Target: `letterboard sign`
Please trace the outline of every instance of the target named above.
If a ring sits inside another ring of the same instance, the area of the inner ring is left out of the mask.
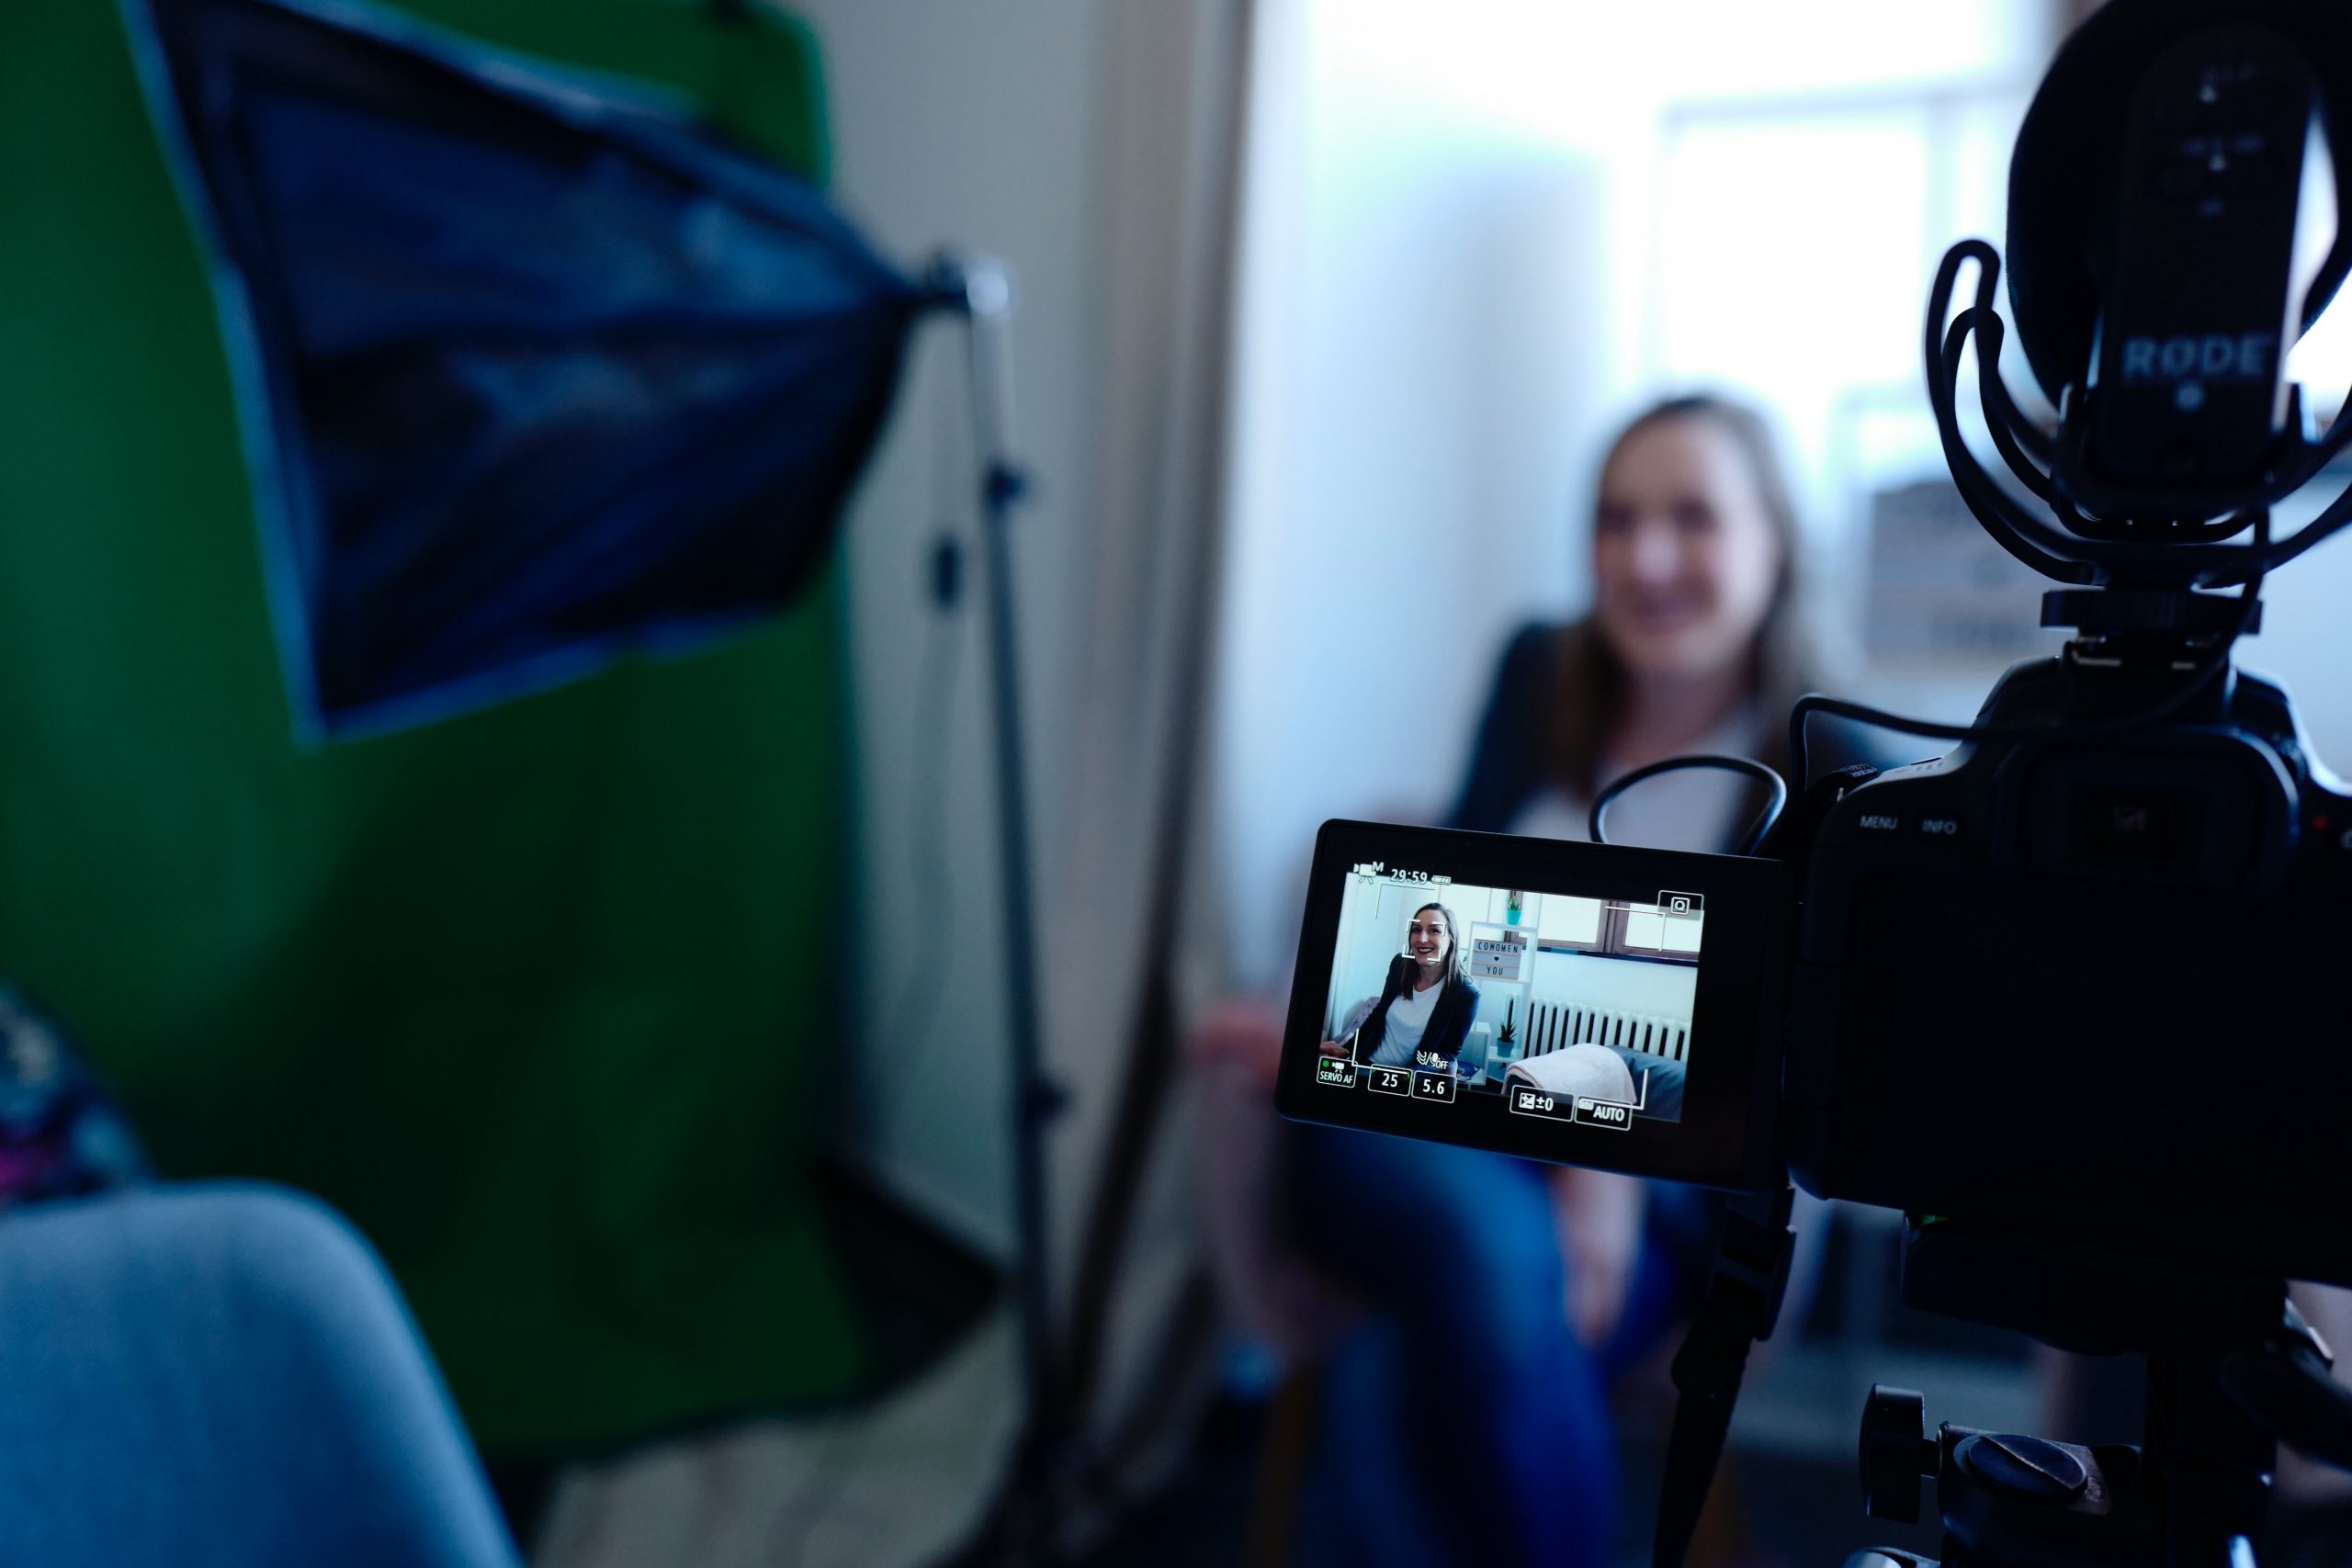
[[[1524,980],[1531,939],[1523,929],[1482,925],[1474,927],[1469,972],[1473,979],[1490,979],[1516,983]]]

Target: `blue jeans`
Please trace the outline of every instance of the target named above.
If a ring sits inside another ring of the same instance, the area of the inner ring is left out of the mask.
[[[1330,1371],[1323,1450],[1338,1493],[1319,1516],[1353,1540],[1324,1543],[1324,1561],[1491,1564],[1498,1568],[1589,1568],[1612,1561],[1621,1517],[1618,1463],[1606,1389],[1611,1379],[1646,1355],[1698,1300],[1711,1249],[1705,1194],[1663,1185],[1653,1190],[1646,1233],[1623,1314],[1609,1344],[1585,1347],[1565,1321],[1566,1278],[1543,1167],[1515,1158],[1365,1133],[1302,1126],[1293,1149],[1293,1199],[1302,1248],[1374,1303],[1380,1320],[1343,1348]]]
[[[403,1305],[373,1254],[341,1220],[315,1202],[267,1188],[223,1185],[156,1190],[45,1204],[0,1216],[0,1562],[57,1568],[164,1562],[191,1568],[335,1564],[339,1568],[514,1568],[516,1559],[474,1455]]]

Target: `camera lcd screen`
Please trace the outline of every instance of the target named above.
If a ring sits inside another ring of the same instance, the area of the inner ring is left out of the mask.
[[[1777,863],[1334,821],[1319,838],[1280,1079],[1280,1107],[1293,1117],[1720,1185],[1750,1186],[1775,1167],[1771,1125],[1778,1055],[1763,1043],[1778,998],[1764,994],[1786,923]]]

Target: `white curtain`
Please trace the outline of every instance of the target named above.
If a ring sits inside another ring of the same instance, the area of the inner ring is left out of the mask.
[[[1065,1199],[1057,1216],[1073,1391],[1098,1505],[1149,1483],[1206,1369],[1211,1325],[1183,1139],[1177,1137],[1178,1047],[1196,913],[1204,908],[1204,735],[1222,561],[1239,168],[1250,83],[1250,0],[1160,0],[1114,8],[1099,198],[1103,227],[1101,436],[1092,494],[1095,519],[1069,816],[1051,834],[1057,928],[1046,1009],[1054,1068],[1080,1089],[1055,1144],[1052,1190]]]

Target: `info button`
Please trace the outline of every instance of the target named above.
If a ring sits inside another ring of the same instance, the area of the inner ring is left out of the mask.
[[[1958,814],[1946,811],[1926,811],[1913,818],[1912,830],[1915,837],[1930,841],[1956,842],[1964,837],[1964,822]]]

